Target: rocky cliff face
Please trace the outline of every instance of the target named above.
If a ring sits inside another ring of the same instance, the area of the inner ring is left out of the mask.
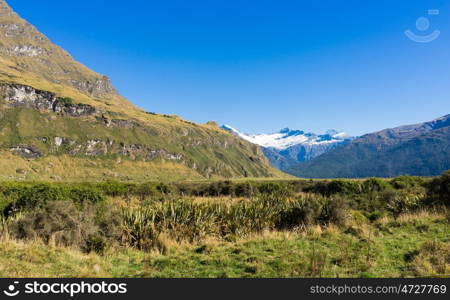
[[[95,115],[102,113],[92,106],[83,104],[74,104],[71,99],[55,97],[57,96],[55,94],[47,91],[42,91],[34,89],[33,87],[15,84],[8,84],[6,85],[0,85],[0,94],[3,95],[3,100],[6,105],[10,107],[25,107],[37,110],[50,111],[60,114],[64,114],[77,117]]]

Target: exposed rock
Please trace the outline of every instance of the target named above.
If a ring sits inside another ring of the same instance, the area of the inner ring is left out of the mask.
[[[112,84],[111,80],[107,76],[103,76],[102,78],[95,81],[82,81],[71,79],[66,81],[66,83],[78,89],[86,92],[95,97],[100,97],[106,94],[113,94],[117,93]]]
[[[23,27],[16,24],[0,24],[0,30],[2,30],[3,31],[5,36],[8,37],[16,37],[21,35],[24,34],[25,30]]]
[[[18,174],[25,175],[27,174],[27,171],[23,169],[19,169],[21,168],[17,169],[16,170],[17,175]]]
[[[108,153],[108,148],[106,142],[98,140],[89,140],[87,143],[86,148],[85,155],[89,156],[93,156],[104,155]]]
[[[56,146],[59,147],[64,143],[65,139],[66,138],[60,137],[55,137],[54,140]]]
[[[74,156],[79,155],[83,148],[83,145],[76,145],[70,152],[69,150],[69,155]]]
[[[92,106],[84,104],[66,105],[61,105],[58,101],[54,107],[55,112],[56,110],[61,111],[75,117],[88,116],[97,114],[97,110]]]
[[[15,84],[5,84],[0,86],[0,91],[3,95],[7,105],[14,107],[26,107],[38,110],[45,110],[54,112],[60,114],[65,114],[76,117],[95,115],[100,113],[92,106],[84,104],[76,104],[70,103],[59,98],[53,93],[34,89],[33,87]]]
[[[159,158],[164,159],[177,161],[181,161],[183,158],[181,154],[171,153],[165,150],[159,149],[158,150],[150,149],[142,145],[132,144],[134,145],[126,145],[122,144],[122,149],[121,153],[122,155],[130,157],[134,159],[138,157],[150,159],[155,159]]]
[[[33,57],[40,56],[48,54],[48,52],[44,49],[36,46],[30,45],[16,45],[14,46],[6,49],[6,53],[12,56],[24,56]]]
[[[128,120],[118,119],[114,119],[110,121],[112,122],[111,123],[116,126],[122,128],[126,128],[128,129],[136,127],[140,127],[140,124],[137,122]]]
[[[28,159],[34,158],[38,158],[43,156],[43,153],[38,149],[34,146],[24,145],[20,145],[9,149],[13,154],[18,155],[24,158],[30,158]]]
[[[94,96],[101,96],[105,94],[117,93],[113,86],[111,81],[107,76],[103,76],[102,79],[97,80],[94,85],[92,90],[91,93]]]

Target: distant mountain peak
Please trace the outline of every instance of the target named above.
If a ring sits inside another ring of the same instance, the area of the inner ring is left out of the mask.
[[[329,130],[326,134],[320,135],[312,133],[307,133],[301,130],[293,130],[288,128],[284,128],[275,133],[265,134],[246,134],[229,125],[223,125],[222,129],[226,130],[250,142],[266,148],[273,148],[279,150],[284,150],[293,146],[300,145],[316,145],[332,143],[339,143],[350,138],[343,132],[339,132],[335,130]]]

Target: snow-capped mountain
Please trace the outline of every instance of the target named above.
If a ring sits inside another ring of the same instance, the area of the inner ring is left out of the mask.
[[[288,128],[283,129],[276,133],[264,134],[258,134],[252,135],[243,133],[229,125],[223,125],[222,128],[233,133],[238,136],[252,143],[268,148],[274,148],[280,150],[284,150],[290,147],[301,144],[306,145],[321,145],[339,143],[350,138],[343,132],[338,132],[334,130],[328,130],[325,134],[319,135],[298,130],[291,130]]]
[[[289,168],[296,164],[307,161],[349,142],[353,139],[343,132],[339,132],[334,130],[330,130],[323,134],[308,133],[300,130],[292,130],[288,128],[283,129],[276,133],[264,134],[249,134],[243,133],[229,125],[223,125],[221,128],[228,131],[241,138],[262,147],[270,162],[276,167],[282,170]]]

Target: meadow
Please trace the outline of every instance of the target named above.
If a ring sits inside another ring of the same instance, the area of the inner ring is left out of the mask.
[[[438,177],[430,178],[402,176],[394,179],[334,180],[305,180],[301,179],[214,181],[127,183],[116,182],[82,183],[0,182],[0,207],[2,214],[0,221],[0,277],[221,277],[450,277],[450,171]]]

